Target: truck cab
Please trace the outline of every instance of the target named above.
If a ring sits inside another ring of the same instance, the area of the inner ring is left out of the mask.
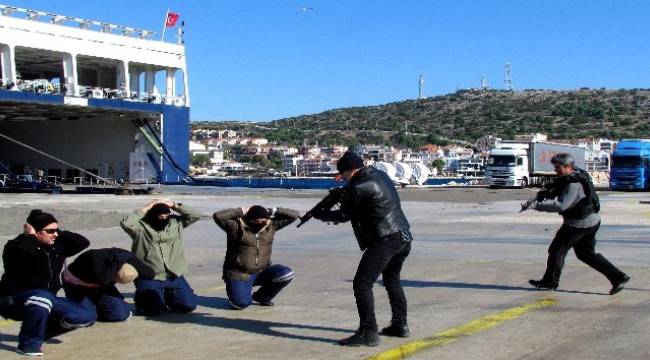
[[[610,175],[610,188],[613,190],[646,190],[650,189],[650,140],[632,139],[624,139],[619,142],[612,156]]]
[[[525,188],[530,184],[529,173],[529,161],[528,152],[529,144],[504,144],[504,145],[491,150],[488,162],[485,168],[485,173],[487,182],[490,187],[518,187]]]

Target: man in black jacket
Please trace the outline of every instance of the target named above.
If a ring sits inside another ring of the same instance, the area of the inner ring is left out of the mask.
[[[400,204],[400,200],[394,185],[386,173],[371,167],[364,167],[363,159],[353,152],[347,151],[337,163],[337,168],[342,177],[349,182],[339,210],[325,212],[313,216],[323,221],[337,223],[351,221],[354,233],[363,254],[353,281],[353,288],[361,324],[354,335],[339,341],[339,345],[352,346],[377,346],[379,342],[378,329],[375,317],[372,287],[381,273],[391,303],[392,317],[390,325],[382,330],[381,334],[387,336],[406,337],[411,336],[407,324],[407,301],[400,282],[400,274],[404,261],[410,252],[412,237],[409,230],[410,226]]]
[[[46,331],[57,332],[93,325],[96,315],[70,300],[55,296],[61,287],[60,275],[66,258],[75,255],[90,245],[89,241],[80,234],[60,230],[56,219],[50,214],[35,209],[31,212],[24,227],[24,233],[6,243],[3,253],[4,273],[0,281],[0,315],[6,318],[22,321],[17,352],[33,356],[42,355],[41,346],[46,336]]]
[[[75,259],[63,272],[63,286],[67,297],[80,304],[91,305],[87,310],[96,312],[99,321],[114,322],[125,321],[131,316],[131,312],[122,295],[115,286],[115,283],[125,284],[131,282],[137,278],[150,280],[154,278],[155,272],[128,250],[116,248],[105,248],[88,250]],[[84,299],[90,299],[90,303]]]

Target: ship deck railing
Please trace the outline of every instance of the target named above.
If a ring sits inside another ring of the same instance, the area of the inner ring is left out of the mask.
[[[183,95],[175,96],[168,96],[153,92],[137,92],[131,91],[130,94],[124,89],[105,88],[99,87],[79,85],[79,98],[107,99],[118,99],[130,101],[181,106],[185,106],[185,99]],[[62,95],[69,97],[75,97],[69,92],[67,87],[57,82],[52,82],[46,79],[22,80],[18,80],[17,83],[4,84],[0,78],[0,89],[23,92],[42,94]]]

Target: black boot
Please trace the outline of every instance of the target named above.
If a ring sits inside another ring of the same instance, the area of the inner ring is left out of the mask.
[[[338,343],[339,345],[344,346],[358,347],[363,346],[374,347],[379,345],[379,338],[378,334],[376,330],[372,330],[358,329],[355,334],[349,337],[339,340]]]
[[[612,283],[612,287],[609,294],[613,295],[621,291],[624,287],[627,282],[629,282],[630,278],[628,275],[625,275],[620,281]]]
[[[410,337],[410,330],[406,324],[402,325],[396,322],[392,322],[389,326],[382,329],[380,334],[386,336],[405,338]]]
[[[257,297],[257,292],[252,295],[252,300],[258,303],[259,305],[264,306],[273,306],[274,304],[272,301],[268,300],[262,300],[258,295]]]
[[[548,283],[542,280],[529,280],[529,284],[538,289],[543,290],[556,290],[558,286],[559,285]]]

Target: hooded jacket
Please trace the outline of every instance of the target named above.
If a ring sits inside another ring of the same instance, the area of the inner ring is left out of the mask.
[[[127,263],[133,266],[138,272],[138,278],[143,279],[153,279],[155,273],[152,269],[130,252],[126,250],[117,248],[105,248],[88,250],[80,255],[68,266],[68,270],[76,277],[85,282],[102,286],[109,286],[115,283],[114,279],[123,264]]]
[[[4,273],[0,281],[0,296],[10,296],[27,290],[38,289],[48,290],[55,295],[61,288],[60,275],[66,258],[75,255],[88,247],[90,243],[88,239],[77,233],[60,230],[53,245],[49,246],[39,242],[34,235],[21,234],[13,240],[9,240],[5,246],[3,253]]]
[[[290,224],[299,217],[299,212],[290,209],[280,208],[272,212],[271,217],[263,227],[257,232],[250,228],[243,218],[244,214],[241,208],[222,210],[214,213],[213,218],[216,224],[227,233],[227,245],[226,256],[223,267],[223,279],[247,280],[251,275],[259,272],[271,264],[272,245],[276,231]]]
[[[163,230],[156,230],[144,220],[145,214],[138,210],[124,217],[120,225],[133,241],[131,250],[136,257],[141,260],[155,272],[155,280],[166,280],[169,274],[179,277],[187,271],[187,265],[183,248],[182,230],[200,219],[201,214],[187,205],[179,205],[177,209],[180,216],[170,216],[169,222]]]
[[[354,233],[361,250],[365,250],[369,245],[387,236],[410,228],[410,225],[401,207],[400,200],[394,184],[385,172],[369,167],[363,167],[350,179],[339,210],[329,211],[319,215],[319,219],[323,221],[340,222],[351,221]]]

